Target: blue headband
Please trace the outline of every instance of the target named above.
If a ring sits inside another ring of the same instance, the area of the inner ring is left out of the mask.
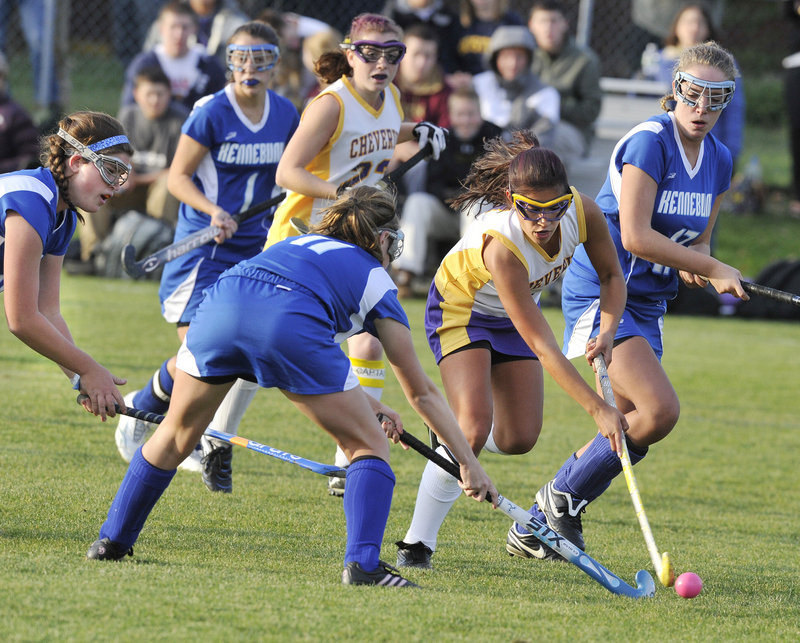
[[[86,146],[90,150],[96,152],[100,150],[123,144],[129,144],[129,139],[124,135],[117,135]]]

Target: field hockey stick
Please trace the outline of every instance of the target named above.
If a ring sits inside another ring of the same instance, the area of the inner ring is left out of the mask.
[[[136,257],[136,249],[131,243],[124,246],[121,253],[122,265],[127,274],[134,278],[139,278],[151,273],[167,263],[209,242],[220,233],[220,228],[214,225],[210,225],[187,236],[137,262]],[[259,203],[231,217],[239,224],[279,203],[285,198],[285,192]]]
[[[667,552],[659,553],[649,522],[646,515],[633,471],[626,441],[623,437],[620,460],[629,492],[649,554],[657,575],[662,585],[670,588],[674,583],[674,572]],[[594,358],[594,363],[606,403],[615,408],[616,406],[614,395],[603,356],[600,355]]]
[[[394,188],[397,184],[401,177],[405,175],[408,171],[433,153],[432,145],[429,142],[410,158],[391,171],[384,175],[376,185],[377,188],[384,190]]]
[[[752,282],[742,280],[741,282],[745,291],[749,293],[773,299],[785,303],[800,307],[800,294],[795,294]]]
[[[634,588],[555,531],[545,523],[537,519],[528,512],[501,495],[497,494],[496,503],[497,507],[516,522],[525,527],[543,543],[553,549],[565,559],[577,567],[612,593],[633,598],[653,597],[655,593],[655,584],[651,575],[645,570],[639,570],[635,578],[638,587]],[[426,444],[404,430],[400,436],[400,440],[457,479],[461,480],[459,466],[442,456]],[[492,500],[487,496],[487,502]]]
[[[318,474],[333,477],[346,477],[346,469],[333,465],[329,465],[304,458],[252,440],[225,432],[211,429],[207,429],[203,434],[207,436],[222,440],[295,465]],[[155,424],[160,424],[164,419],[164,415],[129,407],[123,413],[116,404],[117,413]],[[80,394],[76,400],[80,405],[87,396]]]

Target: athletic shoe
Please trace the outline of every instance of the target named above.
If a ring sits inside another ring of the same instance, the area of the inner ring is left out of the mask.
[[[419,586],[412,582],[404,578],[399,574],[397,569],[380,560],[378,566],[374,571],[368,572],[364,571],[358,562],[351,562],[347,564],[342,574],[342,583],[348,585],[374,585],[392,587],[413,587],[418,588]]]
[[[345,477],[331,476],[328,480],[327,484],[328,490],[329,495],[339,497],[343,497],[345,492],[345,484],[346,480]]]
[[[233,445],[217,439],[203,436],[201,442],[203,451],[202,464],[202,479],[210,491],[232,493],[232,457]]]
[[[201,442],[198,443],[193,450],[178,466],[179,469],[185,470],[197,473],[203,473],[203,467],[202,461],[203,455],[203,448]]]
[[[542,560],[558,560],[562,557],[550,547],[542,543],[534,534],[528,533],[524,534],[517,531],[515,524],[512,524],[508,532],[505,548],[509,555],[524,558],[536,558]]]
[[[120,415],[117,427],[115,433],[115,440],[119,453],[126,462],[130,462],[133,456],[140,447],[145,443],[153,428],[153,424],[124,415]],[[133,397],[139,392],[135,390],[123,397],[126,407],[133,407]]]
[[[96,560],[120,560],[126,556],[133,556],[133,547],[126,547],[107,538],[95,540],[90,547],[86,555],[87,559]]]
[[[540,509],[545,515],[549,526],[580,549],[585,550],[580,513],[584,511],[588,501],[584,500],[577,501],[571,494],[556,490],[552,480],[537,492],[535,499]]]
[[[396,541],[398,548],[396,564],[398,568],[408,567],[413,568],[428,569],[432,568],[431,558],[433,553],[432,549],[420,542],[410,544],[403,541]]]

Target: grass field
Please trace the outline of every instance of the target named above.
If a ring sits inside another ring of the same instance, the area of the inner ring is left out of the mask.
[[[800,577],[797,466],[800,426],[797,414],[799,324],[671,316],[667,321],[665,365],[684,404],[677,430],[637,468],[637,477],[658,545],[669,552],[677,571],[696,571],[705,581],[704,593],[690,602],[659,586],[655,598],[637,602],[612,595],[572,565],[511,559],[503,549],[508,518],[462,497],[443,526],[433,571],[411,571],[408,576],[425,587],[420,591],[341,587],[339,580],[345,535],[341,501],[326,495],[324,478],[250,451],[235,450],[233,495],[211,495],[196,474],[179,472],[142,532],[134,558],[116,564],[84,560],[126,468],[115,449],[112,421],[104,425],[78,408],[61,372],[4,331],[0,333],[0,613],[4,640],[251,640],[476,641],[595,640],[786,641],[800,638]],[[64,276],[64,313],[80,345],[137,388],[176,346],[173,333],[159,317],[155,284]],[[547,377],[544,433],[532,454],[508,458],[488,454],[481,458],[502,494],[524,507],[570,451],[594,434],[592,421]],[[651,566],[622,477],[583,518],[589,553],[632,585],[636,570]],[[332,462],[333,444],[274,391],[260,392],[244,420],[240,434],[316,460]],[[393,446],[392,461],[398,480],[382,556],[391,563],[409,521],[424,459]],[[409,430],[421,436],[424,432],[390,377],[385,399],[404,415]],[[407,306],[424,365],[439,379],[420,332],[421,302],[411,301]],[[557,333],[562,329],[558,310],[545,310]]]

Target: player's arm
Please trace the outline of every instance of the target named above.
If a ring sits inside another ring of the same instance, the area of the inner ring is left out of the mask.
[[[328,199],[335,199],[338,186],[322,179],[309,172],[306,168],[330,140],[337,128],[341,108],[338,100],[330,95],[322,95],[308,105],[298,126],[287,145],[278,165],[276,175],[276,183],[282,187],[310,197]]]
[[[498,240],[489,238],[483,249],[484,264],[489,271],[503,306],[518,332],[538,358],[544,368],[554,379],[595,421],[601,433],[610,440],[612,449],[619,453],[621,447],[622,431],[627,429],[627,422],[620,412],[606,404],[588,385],[572,364],[562,353],[552,331],[538,306],[531,297],[527,271],[518,258]]]
[[[624,164],[622,172],[622,184],[620,192],[620,231],[624,248],[629,252],[650,262],[667,266],[690,273],[707,277],[718,292],[729,292],[741,298],[747,298],[741,285],[742,273],[710,256],[693,250],[663,235],[652,227],[652,214],[654,210],[657,187],[655,180],[642,170],[630,164]]]
[[[619,260],[603,213],[593,200],[581,193],[587,231],[587,238],[583,245],[600,281],[600,326],[597,337],[593,338],[587,348],[586,357],[591,365],[596,356],[602,354],[607,365],[611,363],[613,342],[621,317],[625,308],[627,291]]]
[[[449,448],[461,466],[462,489],[480,490],[479,498],[485,497],[487,491],[496,499],[496,489],[476,458],[457,422],[444,396],[431,379],[424,371],[415,352],[410,331],[405,325],[392,318],[375,319],[376,329],[387,357],[406,397],[412,407],[424,421]]]
[[[197,186],[192,179],[201,162],[209,152],[210,149],[186,134],[181,134],[172,163],[167,176],[167,187],[171,194],[180,201],[190,206],[196,211],[208,214],[211,219],[209,223],[221,227],[221,232],[215,239],[219,244],[231,237],[236,231],[237,225],[228,212],[218,205],[212,202]]]

